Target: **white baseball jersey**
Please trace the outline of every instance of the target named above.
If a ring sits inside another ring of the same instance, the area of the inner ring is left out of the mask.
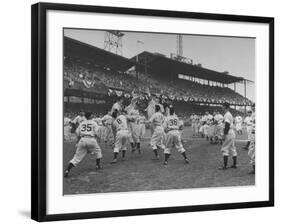
[[[80,124],[87,119],[83,116],[82,116],[79,115],[75,117],[72,122],[76,124],[76,123]]]
[[[224,118],[224,123],[226,123],[226,122],[230,124],[230,128],[228,134],[230,134],[234,133],[233,130],[233,126],[234,120],[232,115],[229,111],[225,113]]]
[[[113,119],[112,116],[111,116],[107,114],[101,119],[104,124],[107,125],[111,125],[113,123]]]
[[[148,117],[148,118],[152,117],[152,116],[155,112],[155,108],[156,102],[152,99],[149,103],[147,108],[146,109]]]
[[[207,121],[209,121],[213,119],[213,115],[209,114],[205,117],[207,117]]]
[[[123,115],[118,116],[114,121],[113,124],[116,128],[117,132],[123,130],[128,130],[127,119],[127,117]]]
[[[218,124],[222,123],[224,119],[224,117],[220,114],[216,114],[214,118],[216,122],[217,120]]]
[[[99,128],[99,127],[95,121],[91,120],[86,120],[82,122],[79,126],[77,130],[77,135],[83,137],[95,137],[95,135],[96,135]]]
[[[179,130],[180,122],[179,117],[178,119],[177,115],[173,114],[175,115],[166,116],[168,117],[165,120],[165,127],[166,127],[168,131],[173,130]]]
[[[139,116],[139,111],[133,108],[128,111],[128,115],[129,121],[133,123],[137,123],[137,120]]]
[[[149,120],[154,126],[162,126],[164,122],[164,115],[160,112],[156,112],[156,114],[155,112]]]
[[[252,117],[251,115],[252,121],[252,132],[255,132],[255,124],[256,123],[255,119],[256,121],[255,117],[255,113],[252,113]]]
[[[122,105],[118,102],[117,102],[113,104],[112,108],[112,112],[116,110],[120,112],[122,109]]]
[[[192,123],[196,123],[197,121],[197,117],[198,119],[197,115],[192,115],[191,114],[190,119]]]
[[[96,122],[99,126],[102,126],[102,119],[98,117],[91,119]]]
[[[251,126],[252,124],[252,117],[251,116],[247,116],[244,120],[244,122],[247,126]]]
[[[238,116],[235,117],[235,123],[241,123],[242,121],[242,117],[238,115]]]
[[[137,120],[137,122],[140,126],[141,125],[145,124],[145,120],[146,120],[145,116],[139,116]]]
[[[71,119],[67,117],[64,117],[64,126],[68,126],[71,121]]]

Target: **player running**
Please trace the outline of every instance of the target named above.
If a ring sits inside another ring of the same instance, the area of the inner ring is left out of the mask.
[[[88,153],[93,154],[96,156],[96,169],[101,169],[100,160],[101,162],[102,154],[101,149],[96,140],[95,136],[97,132],[98,126],[96,122],[92,120],[91,119],[92,114],[88,111],[85,115],[86,120],[82,122],[81,123],[77,129],[77,134],[78,138],[77,143],[77,148],[73,158],[70,161],[67,168],[64,173],[64,177],[68,177],[69,173],[71,169],[79,164]]]
[[[230,106],[227,102],[223,106],[224,112],[225,110],[224,121],[224,134],[223,139],[224,137],[224,142],[221,149],[223,157],[223,166],[218,168],[225,171],[227,168],[229,154],[232,154],[233,162],[233,166],[232,164],[231,168],[237,168],[237,153],[235,145],[235,133],[233,129],[234,127],[233,123],[233,119],[232,115],[229,110]]]
[[[168,165],[168,159],[171,153],[172,148],[176,148],[182,155],[184,159],[186,164],[190,163],[189,162],[186,155],[185,149],[184,149],[181,141],[180,126],[180,121],[174,111],[174,108],[171,107],[170,110],[170,115],[166,118],[165,123],[165,125],[164,125],[167,132],[166,138],[166,142],[164,152],[165,158],[164,165]]]
[[[127,145],[129,141],[129,132],[127,122],[127,118],[126,116],[121,114],[119,111],[115,110],[112,114],[112,116],[114,119],[113,123],[113,127],[116,131],[115,143],[114,150],[113,149],[114,155],[112,163],[111,161],[112,164],[117,163],[117,158],[120,151],[122,152],[122,162],[125,158],[125,156],[127,149]]]

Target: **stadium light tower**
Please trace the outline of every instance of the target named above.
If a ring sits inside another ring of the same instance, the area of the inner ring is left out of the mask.
[[[104,50],[107,50],[116,54],[121,55],[122,55],[122,46],[123,46],[122,42],[122,38],[125,34],[119,31],[109,30],[105,32],[104,45]]]
[[[177,56],[182,57],[183,57],[183,38],[181,34],[178,34],[177,37]]]
[[[190,63],[190,60],[187,61],[187,58],[183,56],[183,35],[181,34],[177,34],[179,35],[176,35],[177,40],[176,41],[176,54],[172,53],[171,54],[171,58],[178,61]]]

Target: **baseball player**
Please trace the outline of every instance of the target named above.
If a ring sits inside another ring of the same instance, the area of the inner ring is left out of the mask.
[[[247,114],[247,116],[244,120],[245,126],[246,124],[247,136],[247,144],[244,148],[243,146],[243,149],[248,150],[249,148],[250,143],[252,136],[252,127],[253,123],[252,118],[252,112],[250,109]]]
[[[230,106],[227,102],[223,106],[224,112],[225,110],[224,121],[224,137],[223,135],[224,142],[222,146],[221,150],[223,157],[223,166],[218,168],[225,171],[227,168],[228,162],[228,158],[230,154],[232,154],[233,162],[233,166],[232,164],[231,168],[237,168],[237,153],[235,145],[235,133],[233,129],[234,127],[233,123],[234,121],[232,115],[229,110]]]
[[[138,106],[136,103],[130,107],[127,111],[128,115],[127,114],[128,120],[128,125],[130,136],[130,142],[132,150],[133,153],[137,148],[139,151],[140,147],[140,140],[139,125],[137,121],[139,116],[139,113]]]
[[[120,98],[117,102],[113,104],[111,111],[111,115],[116,109],[118,112],[121,112],[123,108],[124,99],[122,98]]]
[[[191,113],[193,114],[190,116],[192,131],[192,135],[194,138],[197,134],[197,115],[195,113]]]
[[[162,113],[160,111],[161,109],[159,105],[155,105],[155,111],[156,111],[149,120],[148,122],[153,125],[153,129],[154,131],[151,138],[150,144],[154,153],[155,157],[152,159],[157,160],[161,159],[160,158],[158,154],[158,149],[165,149],[164,142],[165,134],[163,126],[164,121],[164,117]]]
[[[113,128],[114,128],[116,133],[114,150],[113,151],[114,155],[113,160],[111,163],[117,163],[117,158],[120,151],[122,152],[122,162],[125,158],[125,156],[127,148],[127,144],[129,141],[129,136],[130,138],[127,121],[129,119],[124,115],[123,115],[118,111],[114,111],[112,114],[113,120],[114,118],[113,124]]]
[[[157,104],[160,108],[160,112],[162,113],[166,112],[164,110],[164,108],[162,104],[161,105],[158,98],[154,96],[151,96],[149,92],[150,100],[146,109],[145,110],[147,113],[148,120],[149,119],[154,115],[156,111],[155,112],[155,107]],[[150,128],[151,136],[154,132],[153,125],[151,125]]]
[[[140,111],[140,116],[138,116],[137,121],[137,126],[138,124],[136,132],[139,139],[139,143],[137,144],[136,149],[138,150],[139,154],[141,153],[140,144],[141,140],[144,136],[146,131],[146,128],[145,123],[146,119],[143,113],[141,112]]]
[[[98,126],[95,121],[91,120],[92,113],[88,112],[85,115],[86,120],[81,122],[81,123],[77,129],[77,134],[78,138],[77,143],[77,148],[73,158],[70,161],[67,168],[64,173],[64,177],[68,177],[69,173],[71,169],[79,164],[88,153],[93,154],[96,156],[96,169],[101,169],[100,160],[101,162],[102,154],[101,149],[97,142],[95,137],[98,127]]]
[[[64,119],[64,140],[70,140],[71,138],[71,119],[67,116],[69,115],[65,114]]]
[[[237,133],[241,135],[242,133],[242,124],[243,120],[241,116],[239,115],[238,114],[235,118],[235,125]]]
[[[72,133],[75,132],[75,131],[80,124],[84,121],[86,120],[85,115],[86,114],[82,111],[80,111],[80,113],[73,119],[71,123],[72,123]]]
[[[104,115],[101,119],[102,123],[104,127],[102,133],[102,139],[106,142],[110,142],[112,145],[114,141],[114,137],[112,129],[113,118],[112,117],[110,114],[110,112],[107,113],[109,114]]]
[[[179,130],[180,128],[180,121],[176,114],[175,113],[173,108],[170,108],[170,115],[165,119],[165,123],[164,125],[167,132],[165,145],[164,154],[165,158],[164,165],[168,165],[168,159],[171,153],[172,148],[176,148],[182,155],[184,159],[187,164],[189,163],[187,159],[186,153],[181,141],[181,135]]]
[[[204,124],[203,125],[203,133],[206,138],[206,140],[209,140],[209,135],[208,137],[209,131],[209,127],[210,129],[209,123],[212,118],[212,115],[208,114],[210,113],[208,112],[207,111],[203,117]]]
[[[144,137],[146,132],[146,128],[145,123],[146,119],[143,112],[140,112],[140,116],[139,116],[137,121],[139,125],[140,133],[140,138],[143,138]]]
[[[251,132],[252,130],[251,137],[249,148],[248,155],[250,158],[250,162],[252,165],[252,171],[248,174],[255,174],[255,117],[254,106],[252,107],[253,111],[252,116],[251,115],[252,121],[252,127]]]
[[[224,119],[222,115],[218,112],[216,112],[216,116],[215,114],[214,119],[216,124],[215,129],[215,141],[220,144],[222,144],[223,130],[224,129],[223,120]]]

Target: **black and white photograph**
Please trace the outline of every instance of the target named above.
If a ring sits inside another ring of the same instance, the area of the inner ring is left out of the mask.
[[[115,7],[45,3],[39,3],[32,6],[32,123],[31,192],[32,218],[38,221],[47,221],[143,215],[243,208],[265,207],[274,206],[274,22],[274,18],[254,16]]]
[[[249,186],[255,186],[255,153],[256,51],[256,39],[251,37],[208,35],[189,33],[164,33],[137,31],[69,28],[65,27],[63,31],[63,70],[61,74],[63,81],[63,148],[63,195],[124,192],[171,190],[180,189]]]

